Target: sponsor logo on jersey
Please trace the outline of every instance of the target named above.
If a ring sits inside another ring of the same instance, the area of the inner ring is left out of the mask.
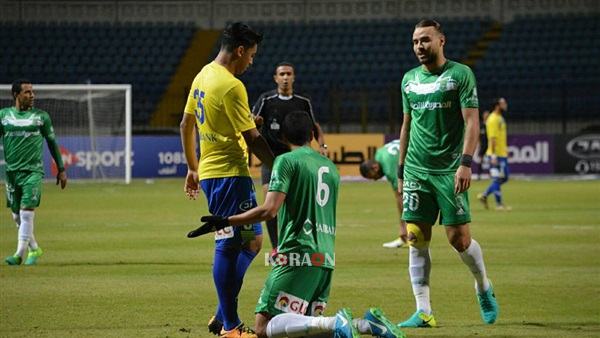
[[[445,92],[459,89],[458,88],[458,82],[449,76],[440,75],[434,82],[430,83],[421,83],[418,78],[418,74],[415,74],[415,80],[409,81],[406,84],[404,88],[405,93],[409,93],[412,92],[419,95],[423,95],[430,94],[438,92]]]
[[[424,102],[419,102],[413,103],[411,104],[411,108],[415,110],[422,110],[426,109],[427,110],[440,109],[447,108],[451,108],[452,104],[452,102],[451,101],[441,102],[436,102],[426,101]]]
[[[323,302],[312,302],[311,305],[311,311],[310,315],[313,316],[322,316],[327,305],[327,303]]]
[[[239,204],[239,209],[243,211],[245,211],[249,210],[254,206],[254,202],[253,199],[249,199],[244,201]]]
[[[305,235],[310,236],[312,233],[312,229],[313,225],[310,219],[306,219],[302,229]]]
[[[39,116],[32,116],[28,118],[18,118],[11,114],[4,117],[1,121],[2,125],[6,126],[9,125],[17,127],[23,127],[32,126],[34,125],[39,126],[43,125],[43,122]]]
[[[294,313],[303,315],[306,313],[309,303],[305,300],[285,292],[280,291],[276,300],[274,307],[279,310],[288,313]]]
[[[21,131],[7,131],[5,134],[6,137],[20,137],[27,138],[31,136],[37,136],[41,135],[41,134],[39,130],[33,131],[25,131],[19,130]]]

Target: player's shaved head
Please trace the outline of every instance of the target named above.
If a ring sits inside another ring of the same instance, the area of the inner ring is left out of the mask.
[[[294,111],[285,116],[282,126],[282,135],[290,144],[298,146],[304,146],[312,141],[314,124],[308,113],[304,111]]]

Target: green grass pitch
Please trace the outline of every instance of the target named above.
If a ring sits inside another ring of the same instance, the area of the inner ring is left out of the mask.
[[[199,216],[206,213],[205,200],[187,201],[182,191],[183,179],[157,181],[151,184],[136,180],[129,186],[114,184],[70,184],[64,192],[49,184],[45,185],[42,206],[36,213],[36,236],[45,253],[36,267],[0,267],[0,337],[209,337],[205,324],[215,309],[216,299],[211,274],[213,243],[210,237],[187,239],[184,235],[198,224]],[[431,297],[439,328],[405,331],[411,337],[600,337],[600,181],[533,181],[513,180],[504,187],[506,201],[515,209],[509,212],[484,211],[473,196],[484,189],[486,182],[475,182],[471,190],[473,217],[472,234],[482,245],[489,275],[494,283],[501,310],[499,320],[493,326],[481,323],[471,275],[447,243],[442,227],[435,227],[432,249]],[[339,307],[349,307],[359,316],[368,306],[381,306],[394,321],[404,320],[415,310],[407,270],[407,249],[385,250],[380,244],[395,237],[397,218],[392,192],[386,182],[342,183],[339,197],[336,268],[327,314],[333,314]],[[253,309],[268,271],[263,259],[269,245],[266,239],[263,250],[248,272],[240,297],[240,315],[245,322],[253,324]],[[3,257],[13,253],[16,245],[16,229],[6,208],[0,212],[0,253]]]

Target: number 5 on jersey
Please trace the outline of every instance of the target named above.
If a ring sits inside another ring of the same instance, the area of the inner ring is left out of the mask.
[[[197,109],[195,109],[195,114],[200,124],[203,124],[205,119],[205,110],[203,102],[205,96],[205,92],[204,91],[200,91],[197,89],[195,89],[193,96],[197,101]]]

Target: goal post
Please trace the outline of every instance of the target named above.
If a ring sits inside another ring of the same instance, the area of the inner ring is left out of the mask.
[[[95,181],[123,181],[130,184],[132,169],[132,88],[130,84],[37,84],[33,83],[34,107],[47,111],[51,117],[69,179],[85,179]],[[14,106],[10,85],[0,83],[0,108]],[[44,164],[47,175],[54,174],[56,169],[44,144]],[[0,142],[0,178],[4,179],[3,175],[5,168],[1,140]]]

